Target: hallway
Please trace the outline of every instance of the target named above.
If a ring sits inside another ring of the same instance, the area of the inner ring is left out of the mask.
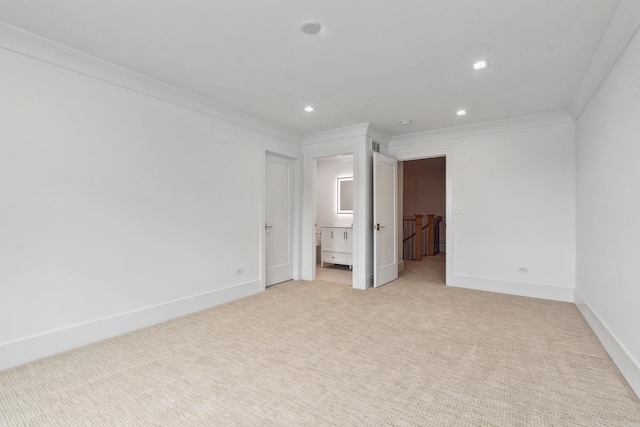
[[[398,275],[401,277],[414,278],[429,283],[440,284],[445,285],[446,269],[446,254],[442,252],[430,257],[425,257],[420,261],[415,261],[405,260],[405,270]],[[320,281],[340,284],[351,285],[352,281],[352,271],[348,266],[335,264],[328,264],[323,268],[317,263],[316,270],[316,281]]]

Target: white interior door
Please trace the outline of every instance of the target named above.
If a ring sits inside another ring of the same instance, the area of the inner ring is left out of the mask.
[[[398,278],[397,233],[397,160],[374,152],[373,177],[374,196],[373,194],[374,214],[374,287],[378,287]]]
[[[293,160],[273,155],[267,154],[266,159],[266,173],[265,228],[266,286],[293,279]]]

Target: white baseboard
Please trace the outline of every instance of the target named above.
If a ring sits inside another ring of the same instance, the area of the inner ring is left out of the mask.
[[[405,264],[404,260],[402,260],[398,262],[398,271],[399,273],[404,271],[405,269]]]
[[[574,289],[566,287],[554,286],[523,282],[518,282],[477,277],[460,275],[454,275],[447,284],[448,286],[479,290],[522,296],[552,300],[567,302],[573,302],[574,298]]]
[[[600,318],[585,301],[577,290],[575,292],[575,304],[618,368],[638,397],[640,397],[640,364],[634,359],[611,331]]]
[[[68,327],[0,344],[0,370],[23,364],[38,359],[149,326],[251,295],[260,292],[260,280],[254,281],[172,301]]]

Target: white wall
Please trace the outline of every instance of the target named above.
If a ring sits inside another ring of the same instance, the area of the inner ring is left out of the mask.
[[[261,275],[263,165],[265,148],[301,151],[298,145],[265,131],[249,128],[246,116],[236,124],[199,107],[203,100],[193,97],[192,105],[180,106],[175,99],[188,100],[190,96],[129,74],[125,85],[120,78],[127,72],[72,52],[59,53],[62,48],[12,32],[10,50],[0,48],[0,195],[0,369],[260,291]],[[31,44],[39,46],[22,54],[11,50]],[[244,267],[244,275],[234,275],[235,267]],[[86,69],[101,73],[96,79]],[[153,85],[153,95],[143,93]]]
[[[640,79],[640,36],[636,34],[577,122],[577,258],[576,303],[635,391],[640,395],[640,277],[637,266],[640,259],[640,138]]]
[[[349,227],[353,225],[353,214],[337,214],[337,179],[344,177],[353,177],[353,155],[317,159],[315,188],[316,204],[316,229],[319,230],[323,226],[330,226]]]
[[[575,262],[575,124],[567,114],[554,114],[549,116],[527,118],[458,129],[393,138],[389,151],[391,155],[402,160],[429,157],[431,153],[449,151],[452,158],[451,174],[452,184],[451,189],[452,205],[462,207],[462,214],[448,216],[447,258],[452,260],[452,273],[448,280],[449,285],[568,301],[573,301]],[[528,267],[528,273],[519,272],[518,267]]]

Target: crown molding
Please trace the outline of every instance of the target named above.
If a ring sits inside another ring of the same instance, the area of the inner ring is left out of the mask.
[[[325,131],[303,135],[303,145],[310,145],[345,139],[353,137],[366,136],[370,125],[369,122]]]
[[[640,28],[640,2],[636,0],[621,0],[602,37],[580,82],[576,91],[568,105],[567,110],[576,120],[578,119],[626,48]]]
[[[302,136],[249,114],[215,102],[200,96],[175,87],[54,42],[23,30],[0,22],[0,48],[10,52],[21,55],[91,78],[182,107],[228,122],[297,144],[302,144]]]
[[[418,143],[435,141],[508,131],[567,123],[573,123],[575,121],[572,115],[565,111],[560,111],[551,113],[490,122],[458,127],[412,134],[393,137],[390,143],[390,147],[393,147]]]

